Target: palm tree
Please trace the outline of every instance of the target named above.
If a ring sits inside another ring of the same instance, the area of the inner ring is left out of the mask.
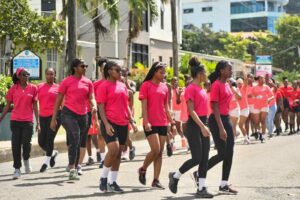
[[[129,14],[128,13],[129,22],[128,26],[129,26],[128,30],[127,47],[127,68],[131,67],[131,56],[132,40],[138,36],[142,29],[143,22],[142,21],[143,17],[143,13],[149,11],[150,19],[151,19],[153,23],[157,18],[158,14],[157,3],[156,5],[156,0],[146,0],[148,1],[142,0],[128,0]]]
[[[108,28],[103,25],[102,20],[101,22],[102,17],[99,13],[101,9],[99,8],[101,7],[105,9],[110,17],[110,25],[114,25],[118,22],[119,18],[119,14],[118,3],[121,0],[76,0],[79,8],[80,8],[83,13],[87,13],[91,17],[95,32],[95,51],[96,59],[99,59],[100,55],[100,48],[99,44],[100,40],[100,33],[104,34],[108,32]],[[63,10],[61,14],[62,18],[65,19],[67,0],[62,0],[63,4]],[[96,70],[96,78],[98,78],[98,70]]]

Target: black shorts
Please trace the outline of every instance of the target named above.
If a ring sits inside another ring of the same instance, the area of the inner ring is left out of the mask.
[[[153,134],[158,134],[160,136],[167,136],[168,129],[167,128],[169,127],[165,126],[152,126],[151,129],[153,130],[149,131],[145,131],[145,127],[144,130],[146,137],[147,137]]]
[[[300,107],[298,106],[294,107],[290,107],[289,110],[290,112],[299,113],[300,111]]]
[[[120,145],[125,145],[128,135],[128,125],[125,126],[121,126],[113,123],[109,121],[114,130],[114,132],[113,136],[109,136],[106,131],[104,123],[101,120],[101,134],[103,137],[107,145],[109,143],[118,141]]]
[[[284,109],[289,108],[290,108],[290,107],[288,99],[284,98],[283,101]]]

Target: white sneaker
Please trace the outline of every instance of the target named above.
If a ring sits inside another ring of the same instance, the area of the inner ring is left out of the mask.
[[[125,160],[125,161],[129,160],[129,156],[128,151],[123,152],[125,151],[122,152],[121,160]]]
[[[20,169],[15,169],[14,173],[13,174],[13,179],[17,179],[21,177],[21,173]]]
[[[250,144],[250,143],[249,139],[245,138],[243,142],[243,144],[247,145]]]
[[[27,174],[32,172],[32,169],[30,165],[29,160],[24,160],[25,173],[27,173]]]
[[[79,165],[77,167],[77,174],[79,175],[83,175],[82,167]]]

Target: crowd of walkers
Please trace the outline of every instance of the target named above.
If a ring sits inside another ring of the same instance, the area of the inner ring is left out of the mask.
[[[175,171],[169,173],[169,188],[173,193],[177,193],[177,186],[181,176],[197,165],[199,169],[193,173],[193,178],[198,187],[196,195],[203,198],[212,198],[205,185],[208,170],[222,161],[222,177],[219,187],[219,191],[235,194],[239,193],[228,183],[232,165],[235,140],[241,133],[243,137],[243,144],[251,144],[250,140],[251,136],[264,143],[267,137],[271,138],[289,130],[289,135],[300,131],[300,82],[294,81],[290,87],[287,78],[283,78],[283,87],[267,74],[254,77],[251,73],[234,80],[231,63],[222,60],[217,64],[214,72],[207,76],[205,68],[195,56],[189,60],[190,74],[185,75],[185,88],[179,87],[178,78],[173,77],[170,84],[166,81],[166,65],[161,62],[155,62],[149,70],[140,88],[139,97],[142,109],[143,129],[150,148],[141,166],[138,170],[138,179],[141,184],[146,185],[146,171],[153,162],[154,170],[151,186],[158,189],[165,189],[159,180],[163,159],[164,146],[170,157],[176,148],[174,142],[176,133],[181,137],[181,146],[191,152],[191,158],[186,161]],[[22,154],[26,174],[32,171],[29,161],[31,149],[31,139],[35,129],[38,133],[38,143],[45,153],[45,159],[40,168],[41,173],[55,166],[55,159],[58,153],[54,148],[54,140],[61,125],[66,130],[66,144],[68,148],[68,161],[66,170],[69,174],[69,180],[79,180],[79,175],[83,175],[82,166],[86,151],[88,155],[87,165],[91,165],[95,162],[92,155],[92,143],[96,149],[96,159],[102,169],[99,188],[103,192],[112,191],[118,193],[124,192],[117,182],[121,159],[135,159],[135,149],[129,136],[130,131],[138,131],[134,116],[134,95],[136,91],[136,84],[128,78],[130,70],[104,58],[98,61],[97,66],[100,71],[100,79],[93,82],[85,76],[88,65],[82,59],[73,59],[70,68],[72,73],[58,84],[56,82],[56,72],[54,68],[46,68],[45,73],[46,81],[36,86],[29,82],[30,73],[24,68],[18,68],[13,77],[14,85],[10,88],[6,97],[7,103],[0,117],[0,123],[12,105],[11,121],[13,164],[14,169],[13,178],[17,179],[21,176]],[[216,155],[209,157],[211,135],[217,151]],[[33,127],[34,115],[36,120],[36,127]],[[281,127],[282,120],[285,124],[284,131]]]

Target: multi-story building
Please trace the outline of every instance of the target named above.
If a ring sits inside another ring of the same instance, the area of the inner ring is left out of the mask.
[[[284,6],[288,3],[288,0],[218,0],[186,0],[182,2],[182,22],[183,28],[187,29],[194,26],[200,27],[207,26],[213,29],[211,30],[218,31],[223,30],[229,32],[249,32],[262,30],[263,31],[267,30],[275,33],[275,23],[277,19],[281,16],[285,14]]]
[[[300,1],[298,0],[289,0],[289,2],[285,7],[286,13],[289,14],[296,15],[300,15]]]

